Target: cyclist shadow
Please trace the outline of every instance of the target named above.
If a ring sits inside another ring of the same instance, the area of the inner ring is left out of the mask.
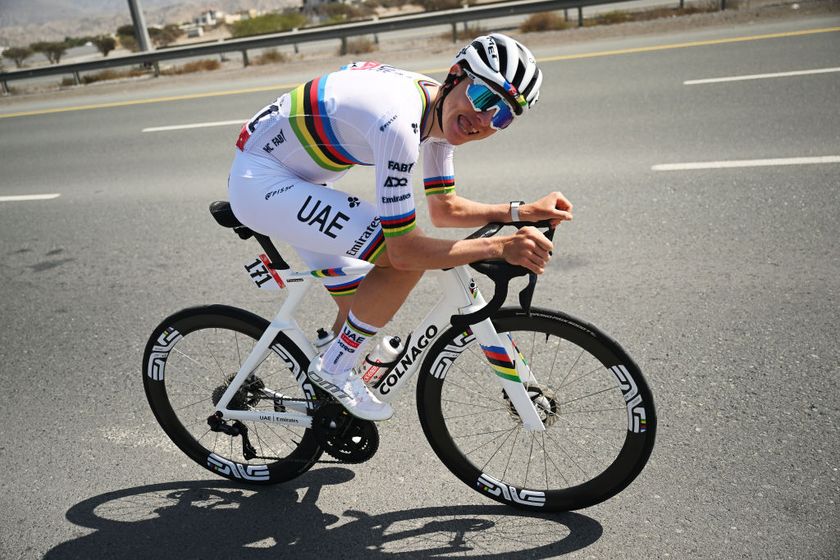
[[[50,560],[74,558],[207,558],[212,557],[254,559],[287,557],[321,559],[332,557],[351,558],[419,558],[479,555],[483,558],[544,558],[579,550],[597,541],[603,530],[597,521],[577,513],[539,515],[499,505],[428,507],[374,515],[355,510],[345,511],[343,519],[323,512],[316,506],[322,487],[349,482],[355,475],[347,469],[333,467],[315,470],[301,478],[279,486],[254,489],[226,481],[195,481],[158,484],[105,493],[80,502],[67,511],[67,520],[95,532],[55,546],[43,557]]]

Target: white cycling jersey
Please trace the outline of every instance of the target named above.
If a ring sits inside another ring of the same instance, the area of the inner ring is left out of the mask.
[[[272,158],[300,177],[312,183],[333,183],[355,165],[376,165],[376,204],[385,237],[404,234],[415,228],[415,209],[411,179],[423,143],[424,188],[427,195],[454,192],[453,146],[443,141],[421,141],[420,135],[431,116],[429,88],[438,84],[426,76],[373,62],[359,62],[308,82],[281,97],[258,113],[243,128],[236,146],[244,152],[259,153]]]
[[[441,140],[420,138],[432,116],[431,88],[440,85],[426,76],[374,62],[357,62],[301,85],[264,108],[245,124],[236,143],[238,149],[229,180],[230,201],[236,217],[254,230],[291,243],[310,268],[335,269],[353,264],[353,258],[373,262],[385,248],[385,239],[411,232],[415,227],[415,204],[411,181],[422,149],[425,195],[454,193],[453,145]],[[376,197],[374,205],[330,187],[354,165],[375,165]],[[352,294],[362,278],[325,279],[325,284],[333,295]]]

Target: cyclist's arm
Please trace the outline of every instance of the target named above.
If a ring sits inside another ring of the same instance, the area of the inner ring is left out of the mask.
[[[537,230],[529,227],[520,229],[513,235],[479,239],[459,240],[447,240],[428,237],[418,228],[402,236],[386,239],[387,259],[392,267],[404,270],[426,270],[453,267],[484,259],[503,259],[512,264],[524,266],[538,274],[542,273],[549,258],[549,252],[553,247],[551,242]]]
[[[427,196],[426,200],[431,221],[436,227],[480,227],[491,222],[505,222],[510,221],[509,203],[488,204],[474,201],[460,196],[454,193],[447,194]]]
[[[490,222],[507,222],[511,220],[509,202],[494,204],[487,204],[478,202],[459,196],[454,193],[427,196],[428,211],[432,222],[436,227],[479,227]],[[550,220],[556,225],[563,221],[572,219],[572,205],[560,192],[553,192],[534,202],[521,205],[519,213],[521,221],[533,221]]]

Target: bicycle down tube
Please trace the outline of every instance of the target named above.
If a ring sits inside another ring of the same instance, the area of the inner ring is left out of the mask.
[[[404,350],[397,363],[371,390],[381,401],[390,402],[401,392],[423,363],[428,350],[439,335],[449,327],[450,316],[457,313],[468,314],[482,308],[486,303],[466,265],[443,271],[433,271],[441,284],[443,296],[424,318],[406,340]],[[228,419],[263,421],[311,427],[311,418],[302,409],[297,412],[278,412],[230,410],[226,407],[242,384],[272,350],[272,343],[281,330],[301,349],[309,360],[318,354],[293,317],[312,283],[312,276],[319,276],[319,271],[292,272],[288,271],[275,271],[280,275],[275,280],[279,286],[288,288],[290,293],[280,310],[247,358],[219,401],[216,408]],[[489,318],[470,326],[470,330],[479,343],[499,383],[513,405],[528,431],[544,431],[544,426],[523,384],[533,381],[533,375],[510,337],[498,335]],[[371,266],[361,266],[330,271],[334,274],[349,275],[367,272]],[[297,371],[299,383],[304,384],[305,371]]]

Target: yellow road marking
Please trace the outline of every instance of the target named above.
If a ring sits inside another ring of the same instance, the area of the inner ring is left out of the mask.
[[[540,58],[541,63],[630,54],[695,47],[716,45],[818,34],[840,31],[840,27],[823,28],[720,39],[699,41],[653,46],[556,56]],[[117,102],[45,109],[4,114],[0,114],[0,119],[75,111],[121,107],[145,104],[187,100],[212,97],[243,94],[275,90],[287,90],[295,87],[300,84],[278,84],[274,85],[217,92],[212,92]],[[420,70],[421,73],[428,74],[448,71],[448,67]]]
[[[275,85],[217,92],[213,92],[175,96],[115,102],[98,104],[64,107],[4,114],[0,114],[0,119],[16,117],[48,114],[72,111],[76,111],[120,107],[144,104],[188,100],[211,97],[242,94],[274,90],[286,90],[295,87],[300,84],[277,84]]]

